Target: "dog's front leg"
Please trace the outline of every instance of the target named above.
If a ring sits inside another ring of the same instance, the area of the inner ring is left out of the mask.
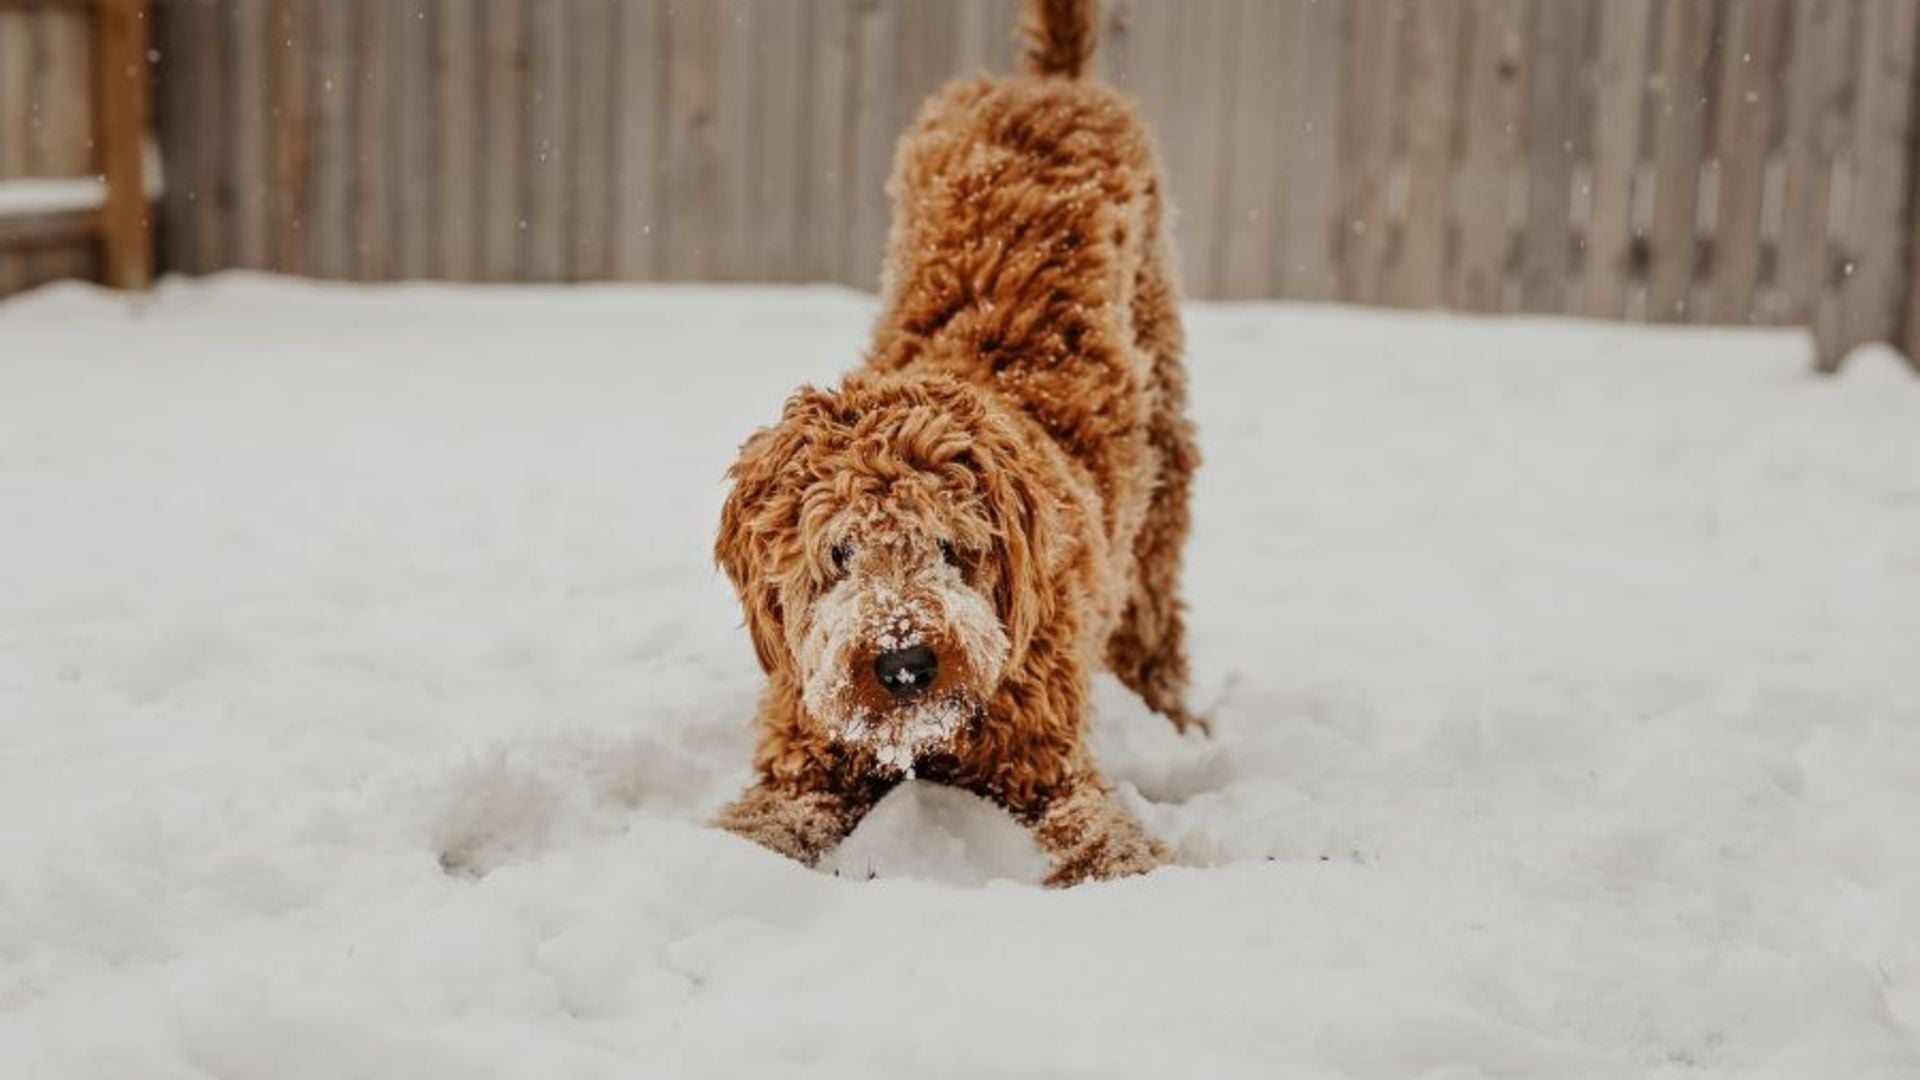
[[[1027,806],[1009,806],[1027,824],[1052,863],[1044,884],[1049,887],[1066,887],[1092,880],[1104,880],[1147,873],[1168,863],[1168,851],[1148,833],[1138,819],[1117,801],[1096,774],[1077,777]]]
[[[719,827],[810,866],[853,831],[883,792],[868,785],[855,785],[851,790],[790,783],[763,777],[719,813],[715,822]]]

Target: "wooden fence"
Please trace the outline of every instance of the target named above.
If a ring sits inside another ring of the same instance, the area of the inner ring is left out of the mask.
[[[119,286],[143,287],[152,272],[147,178],[143,162],[147,129],[148,35],[146,0],[0,0],[0,295],[56,278],[100,276]]]
[[[40,10],[0,5],[0,100],[8,106],[0,112],[0,181],[43,176],[82,176],[91,171],[91,128],[87,118],[92,101],[86,14],[74,9]],[[0,252],[0,293],[64,276],[93,276],[95,259],[90,245],[59,223],[49,229],[37,221],[32,238],[23,237]]]
[[[1276,297],[1678,321],[1812,325],[1829,362],[1861,340],[1914,341],[1915,127],[1917,0],[1108,0],[1101,68],[1142,101],[1171,171],[1185,281],[1197,297]],[[166,261],[188,273],[242,265],[338,278],[831,280],[872,285],[888,220],[883,187],[894,140],[925,94],[953,73],[1008,68],[1015,0],[159,0],[161,109],[167,162]]]

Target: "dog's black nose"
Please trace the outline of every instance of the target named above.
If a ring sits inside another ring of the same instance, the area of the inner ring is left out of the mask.
[[[936,654],[924,645],[884,653],[876,658],[874,668],[877,679],[895,697],[905,697],[918,693],[932,684],[938,668]]]

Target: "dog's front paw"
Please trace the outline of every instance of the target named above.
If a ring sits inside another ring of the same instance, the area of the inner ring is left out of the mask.
[[[749,789],[721,811],[715,820],[716,826],[811,867],[828,850],[839,843],[859,821],[861,811],[851,801],[827,792],[788,791],[763,783]]]
[[[1148,834],[1138,820],[1096,785],[1088,784],[1051,803],[1035,825],[1035,837],[1052,858],[1052,869],[1042,882],[1049,888],[1067,887],[1094,880],[1106,880],[1148,873],[1170,862],[1166,848]]]
[[[1071,887],[1088,881],[1105,880],[1145,874],[1168,864],[1169,859],[1164,847],[1144,835],[1138,837],[1119,838],[1107,837],[1055,859],[1054,867],[1042,882],[1048,888]]]

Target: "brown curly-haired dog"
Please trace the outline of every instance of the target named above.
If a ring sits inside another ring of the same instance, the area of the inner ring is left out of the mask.
[[[1112,89],[1081,77],[1093,46],[1090,0],[1029,0],[1027,76],[955,82],[932,99],[900,146],[890,190],[896,210],[882,312],[867,362],[834,390],[801,389],[776,424],[751,436],[733,468],[715,553],[738,592],[767,683],[759,709],[758,782],[719,816],[721,826],[809,864],[848,834],[882,794],[908,775],[959,785],[994,800],[1030,826],[1053,862],[1050,885],[1143,872],[1163,863],[1166,852],[1108,793],[1086,747],[1091,676],[1102,663],[1181,729],[1196,722],[1182,703],[1187,673],[1177,581],[1196,452],[1185,406],[1182,336],[1158,163],[1134,109]]]

